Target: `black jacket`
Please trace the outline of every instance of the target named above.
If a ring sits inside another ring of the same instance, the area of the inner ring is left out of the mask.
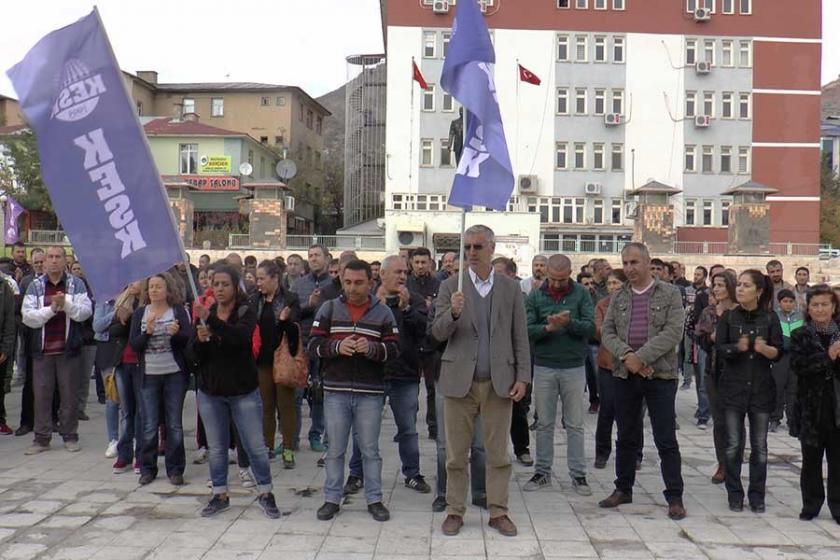
[[[434,301],[440,289],[440,280],[432,275],[420,277],[413,275],[408,275],[406,286],[409,291],[418,293],[420,296],[426,300],[430,298]]]
[[[244,395],[252,392],[258,388],[257,369],[252,350],[252,337],[257,321],[255,313],[246,302],[240,302],[233,311],[227,321],[220,320],[216,303],[211,308],[207,323],[211,336],[209,342],[199,342],[195,333],[191,337],[190,343],[191,353],[195,358],[198,369],[198,386],[204,393],[214,396],[228,397]]]
[[[821,444],[824,429],[840,420],[840,415],[837,410],[838,402],[835,385],[840,379],[840,363],[831,360],[816,331],[808,325],[794,331],[791,336],[791,368],[796,377],[797,398],[793,423],[790,427],[791,435],[797,436],[806,445],[817,446]]]
[[[715,348],[717,355],[721,362],[722,371],[718,382],[718,389],[724,408],[731,408],[742,411],[770,412],[774,410],[776,389],[771,373],[771,364],[783,355],[783,338],[779,319],[776,313],[769,311],[747,311],[738,306],[724,314],[717,323]],[[777,348],[779,352],[776,360],[770,360],[752,350],[756,337],[763,337],[769,346]],[[742,353],[737,350],[738,341],[743,334],[750,337],[750,350]]]
[[[288,337],[289,348],[292,355],[296,355],[299,338],[299,324],[301,313],[300,303],[298,295],[280,286],[274,296],[271,303],[274,320],[274,333],[264,333],[260,321],[265,303],[265,296],[259,292],[254,293],[248,300],[248,305],[254,313],[256,324],[260,329],[261,347],[258,362],[267,364],[273,362],[273,353],[280,344],[284,336]],[[278,321],[277,317],[284,307],[290,307],[290,313],[287,321]]]
[[[399,310],[398,299],[395,305],[388,305],[393,315],[400,334],[399,339],[400,353],[398,358],[385,363],[385,380],[403,380],[420,382],[420,346],[425,338],[428,312],[424,299],[420,294],[410,291],[409,307],[404,311]]]

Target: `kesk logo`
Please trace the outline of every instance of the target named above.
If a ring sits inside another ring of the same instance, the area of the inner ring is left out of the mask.
[[[88,67],[78,59],[71,59],[65,64],[62,87],[54,104],[51,116],[65,122],[73,122],[81,120],[91,114],[98,104],[99,96],[106,92],[102,77],[98,74],[91,76]]]

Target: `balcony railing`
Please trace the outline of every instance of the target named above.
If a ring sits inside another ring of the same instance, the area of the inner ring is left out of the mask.
[[[314,244],[320,244],[332,251],[343,251],[347,250],[362,251],[385,251],[385,236],[325,235],[287,235],[285,250],[305,250]],[[250,234],[229,234],[229,249],[251,249]]]
[[[540,251],[544,253],[593,253],[618,254],[629,241],[621,240],[567,239],[547,239],[541,235],[540,246]],[[823,259],[840,258],[840,250],[834,249],[828,244],[784,243],[770,243],[767,256],[804,256],[819,257]],[[677,241],[671,254],[680,255],[729,255],[728,242]]]
[[[229,234],[229,242],[228,244],[229,248],[248,248],[250,245],[250,234]]]
[[[70,241],[63,230],[28,230],[28,243],[36,245],[70,245]]]

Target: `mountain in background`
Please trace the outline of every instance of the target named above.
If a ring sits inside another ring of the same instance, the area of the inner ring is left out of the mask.
[[[335,90],[317,98],[317,101],[330,111],[333,115],[325,119],[323,135],[324,140],[325,158],[338,164],[343,169],[344,162],[345,128],[346,102],[345,97],[346,83]]]

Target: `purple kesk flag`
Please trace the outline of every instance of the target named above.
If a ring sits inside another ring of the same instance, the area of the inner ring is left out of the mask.
[[[7,197],[6,206],[4,216],[4,236],[6,244],[14,244],[19,240],[18,221],[19,216],[25,212],[23,208],[13,197]]]
[[[514,187],[514,178],[505,136],[497,97],[493,71],[495,55],[487,27],[476,0],[463,0],[458,3],[447,54],[441,76],[441,86],[465,108],[466,128],[463,152],[457,169],[448,201],[450,205],[466,208],[477,205],[497,210],[505,210]]]
[[[42,173],[55,210],[82,264],[97,299],[104,302],[119,293],[128,283],[160,272],[183,260],[184,254],[164,188],[97,11],[70,25],[52,32],[39,41],[8,74],[19,97],[22,110],[37,136]]]

